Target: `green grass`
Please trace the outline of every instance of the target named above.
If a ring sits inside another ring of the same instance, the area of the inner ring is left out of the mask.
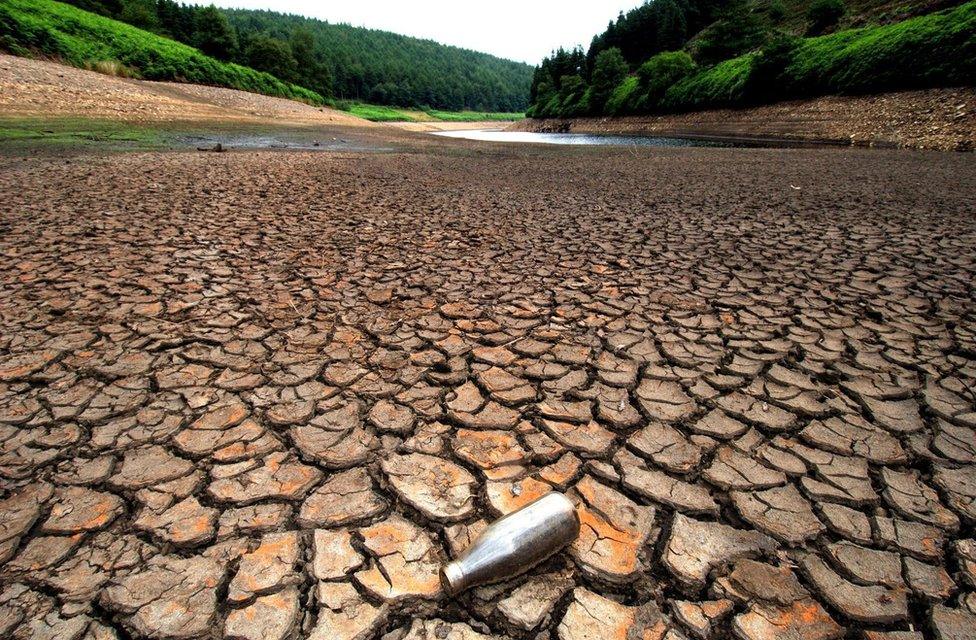
[[[976,84],[976,2],[970,2],[955,9],[924,16],[885,26],[850,30],[804,40],[796,50],[783,78],[789,85],[789,90],[796,95],[831,93],[859,93],[897,89]]]
[[[168,138],[168,133],[158,128],[136,125],[109,120],[78,118],[0,117],[0,150],[9,151],[48,149],[77,150],[97,147],[106,150],[150,150],[164,147]]]
[[[721,63],[704,71],[697,73],[678,82],[667,89],[661,104],[665,109],[680,110],[691,110],[708,107],[734,105],[742,102],[745,88],[751,70],[754,54],[748,54]]]
[[[283,82],[271,75],[235,64],[218,61],[187,45],[51,0],[1,0],[0,5],[0,49],[19,55],[41,55],[55,57],[74,66],[95,69],[124,69],[125,73],[146,79],[185,82],[225,87],[273,96],[299,100],[318,105],[326,103],[322,96],[305,88]]]
[[[525,114],[520,112],[516,113],[510,112],[489,112],[467,111],[454,112],[437,110],[425,110],[425,113],[432,117],[434,120],[446,122],[470,122],[493,121],[507,121],[524,119]]]
[[[410,122],[417,120],[400,108],[362,103],[348,103],[346,104],[340,104],[339,107],[355,116],[375,122]]]
[[[356,116],[375,122],[473,122],[519,120],[525,117],[525,113],[480,112],[472,111],[464,111],[456,112],[428,109],[417,110],[404,108],[355,102],[338,104],[340,108]]]

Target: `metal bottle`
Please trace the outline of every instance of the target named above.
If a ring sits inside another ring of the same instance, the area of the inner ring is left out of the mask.
[[[470,587],[503,580],[524,572],[557,552],[574,540],[580,532],[580,521],[572,502],[561,493],[551,492],[492,523],[458,559],[443,566],[439,574],[442,586],[447,595],[454,595]]]

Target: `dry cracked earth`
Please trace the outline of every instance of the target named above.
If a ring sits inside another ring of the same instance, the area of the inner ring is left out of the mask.
[[[976,306],[976,167],[969,156],[840,150],[522,150],[447,141],[420,154],[178,153],[0,159],[0,638],[41,639],[465,640],[551,638],[555,640],[972,638],[976,624]],[[436,572],[495,518],[555,489],[577,503],[583,530],[571,547],[520,577],[446,598]]]

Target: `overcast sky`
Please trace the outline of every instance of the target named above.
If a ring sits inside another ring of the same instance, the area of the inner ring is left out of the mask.
[[[586,47],[594,35],[604,29],[609,20],[616,17],[619,12],[640,5],[642,0],[416,0],[408,2],[400,0],[212,0],[218,7],[233,8],[266,9],[390,31],[490,53],[502,57],[536,64],[552,50],[560,46],[568,48],[580,44]],[[211,4],[211,0],[188,0],[195,4]]]

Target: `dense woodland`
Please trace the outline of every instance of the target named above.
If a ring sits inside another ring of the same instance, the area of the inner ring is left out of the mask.
[[[518,112],[526,109],[532,70],[528,65],[501,59],[490,55],[390,33],[266,11],[228,10],[183,4],[168,0],[65,0],[70,4],[191,45],[218,59],[242,64],[310,89],[328,98],[410,107],[430,107],[440,109]]]
[[[741,106],[797,97],[973,83],[976,52],[976,3],[962,4],[957,0],[908,0],[897,8],[882,13],[877,2],[846,0],[650,0],[610,22],[605,31],[595,36],[588,49],[556,50],[535,69],[531,86],[529,117],[645,114],[724,106]]]

